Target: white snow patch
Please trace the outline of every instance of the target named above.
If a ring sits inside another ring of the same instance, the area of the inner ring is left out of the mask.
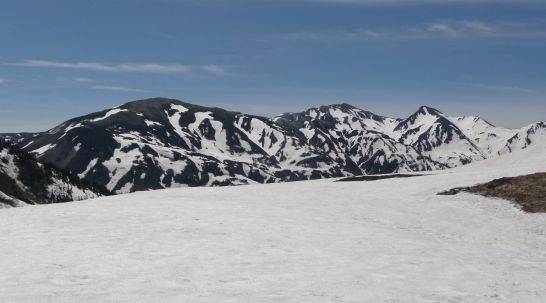
[[[78,144],[74,146],[74,150],[77,152],[81,149],[81,145],[83,144],[79,143]]]
[[[84,178],[87,174],[97,163],[98,162],[98,158],[94,158],[96,159],[91,160],[86,168],[82,173],[78,174],[79,179],[80,178]]]
[[[146,120],[143,122],[145,122],[147,126],[161,126],[162,124],[158,122],[154,121]]]
[[[181,126],[180,124],[180,120],[181,114],[188,111],[188,109],[180,105],[176,105],[172,104],[170,108],[174,110],[176,110],[176,112],[170,116],[168,114],[168,118],[171,125],[172,125],[176,132],[180,137],[180,138],[184,139],[184,131]]]
[[[40,155],[44,153],[50,149],[51,149],[55,147],[55,144],[48,144],[41,147],[31,151],[31,153],[34,153]]]
[[[107,112],[104,116],[97,118],[89,120],[89,122],[97,122],[105,119],[111,116],[121,112],[128,111],[127,109],[123,109],[115,108]]]

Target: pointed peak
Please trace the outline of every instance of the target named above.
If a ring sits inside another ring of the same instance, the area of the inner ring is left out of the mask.
[[[443,116],[444,114],[438,110],[434,108],[427,106],[423,105],[422,107],[421,105],[415,114],[429,115],[438,116]]]

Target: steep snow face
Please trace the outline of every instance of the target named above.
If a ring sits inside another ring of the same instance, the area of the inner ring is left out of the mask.
[[[466,116],[462,117],[450,118],[466,135],[468,138],[472,139],[477,146],[488,156],[496,156],[499,152],[506,144],[508,139],[515,135],[517,130],[510,129],[494,126],[480,117],[472,116]]]
[[[312,178],[316,178],[321,175],[328,176],[340,176],[349,174],[344,167],[335,164],[335,158],[321,150],[308,145],[297,135],[280,127],[272,122],[263,118],[239,114],[236,118],[235,125],[239,129],[255,144],[266,154],[277,161],[279,166],[272,170],[284,175],[288,171],[299,171],[305,179]]]
[[[343,104],[336,104],[328,106],[324,106],[317,108],[312,108],[300,113],[289,113],[280,115],[272,118],[272,122],[288,124],[305,128],[310,125],[315,127],[319,124],[321,129],[336,132],[350,132],[355,130],[360,131],[364,130],[385,133],[400,120],[381,116],[365,111],[345,103]],[[306,132],[304,129],[302,132]]]
[[[423,156],[412,147],[400,143],[383,134],[374,132],[367,132],[349,137],[348,142],[349,149],[346,152],[355,163],[367,174],[402,172],[423,171],[433,170],[448,167]]]
[[[435,161],[446,164],[451,167],[470,163],[474,161],[482,160],[487,157],[474,142],[446,116],[437,110],[429,107],[423,106],[415,113],[408,118],[400,122],[394,129],[394,136],[399,142],[413,147],[420,152],[428,156]]]
[[[317,108],[313,108],[301,113],[293,113],[281,115],[271,119],[278,124],[291,128],[300,133],[300,137],[305,138],[307,144],[311,145],[342,161],[356,173],[387,173],[407,171],[418,171],[445,168],[443,164],[436,162],[425,156],[420,155],[413,147],[397,142],[392,136],[394,126],[401,120],[379,116],[369,112],[361,110],[347,104],[339,104]]]
[[[525,149],[531,146],[540,145],[546,147],[546,128],[546,122],[539,122],[530,125],[519,130],[511,137],[510,137],[506,143],[499,152],[499,154],[503,154],[511,152],[518,150]]]
[[[170,125],[174,128],[175,132],[178,136],[183,139],[184,137],[184,131],[181,126],[180,122],[181,116],[184,113],[188,111],[188,109],[181,105],[177,104],[171,104],[169,112],[167,112],[168,118]],[[160,125],[162,124],[157,123]]]
[[[525,150],[426,176],[365,182],[334,182],[327,180],[217,188],[187,188],[142,192],[97,199],[72,205],[63,204],[27,207],[0,211],[0,293],[4,302],[266,302],[475,302],[479,303],[502,302],[546,303],[546,216],[523,213],[506,201],[467,194],[438,197],[437,192],[459,186],[468,186],[498,178],[546,171],[546,152],[531,146]]]
[[[302,112],[283,114],[271,119],[190,104],[171,99],[158,98],[131,102],[115,108],[72,119],[52,129],[19,143],[22,148],[35,154],[43,161],[51,163],[118,193],[183,186],[207,186],[278,182],[366,174],[434,170],[466,164],[522,148],[543,140],[541,126],[519,130],[497,128],[476,117],[451,118],[430,107],[423,107],[406,119],[397,119],[380,116],[347,104],[337,104],[312,108]]]
[[[62,172],[50,167],[37,162],[34,157],[27,153],[18,149],[7,142],[0,141],[0,207],[15,207],[27,204],[40,204],[62,202],[95,198],[102,195],[101,191],[87,184],[83,184],[80,180],[73,176],[69,176]]]

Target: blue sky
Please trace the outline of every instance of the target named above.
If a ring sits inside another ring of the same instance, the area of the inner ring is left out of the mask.
[[[515,127],[546,119],[546,0],[225,0],[98,0],[90,1],[58,0],[5,0],[0,5],[0,132],[45,130],[69,118],[118,105],[131,100],[160,96],[267,116],[287,111],[297,111],[313,106],[344,102],[384,115],[399,117],[407,116],[424,103],[452,115],[478,114],[496,125]]]

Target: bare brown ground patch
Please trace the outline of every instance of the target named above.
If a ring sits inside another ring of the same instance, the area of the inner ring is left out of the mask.
[[[454,188],[437,194],[442,195],[454,195],[461,192],[467,192],[477,194],[488,197],[494,197],[508,200],[520,206],[523,211],[533,213],[546,213],[546,173],[536,173],[529,175],[496,179],[490,182],[469,187]]]

